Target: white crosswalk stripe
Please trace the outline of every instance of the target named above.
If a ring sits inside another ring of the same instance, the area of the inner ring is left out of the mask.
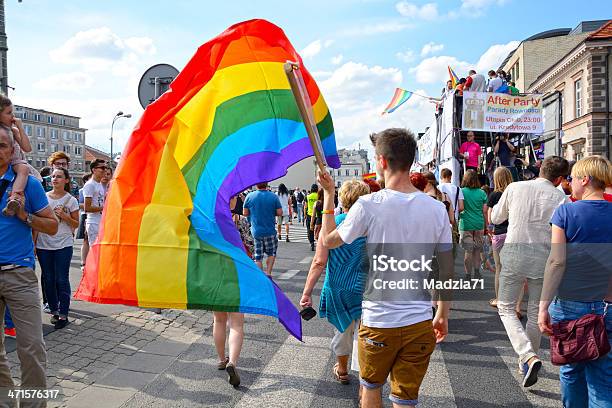
[[[309,243],[308,238],[307,229],[301,224],[297,223],[297,219],[294,219],[292,224],[289,225],[289,238],[291,242],[298,243]],[[282,240],[284,241],[286,237],[285,228],[284,226],[281,231],[282,231]]]

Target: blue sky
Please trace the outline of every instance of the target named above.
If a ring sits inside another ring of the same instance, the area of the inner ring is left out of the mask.
[[[14,103],[79,116],[83,127],[88,128],[86,143],[109,151],[110,122],[118,110],[133,114],[133,119],[121,119],[115,126],[116,151],[120,151],[142,112],[137,97],[137,84],[144,70],[157,63],[170,63],[180,70],[199,46],[234,23],[253,18],[265,18],[282,27],[319,83],[333,115],[339,147],[356,147],[359,143],[367,144],[367,134],[392,126],[404,126],[420,132],[433,119],[433,104],[415,96],[394,113],[383,117],[379,115],[397,86],[437,97],[446,78],[446,65],[450,64],[460,77],[473,67],[480,71],[496,68],[519,41],[535,33],[554,28],[576,26],[580,21],[612,18],[612,13],[607,1],[535,1],[513,0],[391,1],[379,0],[293,1],[210,1],[26,0],[9,0],[5,2],[8,43],[9,84],[16,89],[10,93]]]

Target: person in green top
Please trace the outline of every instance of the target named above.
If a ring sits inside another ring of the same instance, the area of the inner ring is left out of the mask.
[[[520,93],[518,89],[515,86],[515,82],[512,81],[508,83],[508,92],[509,94],[514,96],[519,94]]]
[[[461,213],[459,225],[460,239],[460,245],[465,250],[464,261],[465,279],[471,279],[471,270],[474,269],[474,277],[480,279],[481,276],[479,271],[480,261],[480,254],[483,244],[483,232],[485,228],[485,215],[487,211],[486,203],[487,199],[485,192],[481,190],[478,175],[475,171],[470,169],[465,173],[462,183],[462,190],[464,197],[464,209]]]
[[[319,189],[316,183],[311,185],[311,193],[307,195],[305,203],[307,205],[306,212],[306,225],[308,229],[308,239],[310,243],[311,247],[311,251],[315,251],[314,228],[311,228],[311,219],[313,215],[314,206],[318,198],[318,191]]]

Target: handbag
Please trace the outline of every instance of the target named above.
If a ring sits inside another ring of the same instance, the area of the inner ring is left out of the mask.
[[[553,365],[563,365],[586,361],[595,360],[607,354],[611,349],[606,330],[605,321],[608,305],[607,302],[603,315],[591,314],[587,314],[578,319],[569,321],[563,321],[552,325],[553,333],[550,339],[551,345],[551,359]]]

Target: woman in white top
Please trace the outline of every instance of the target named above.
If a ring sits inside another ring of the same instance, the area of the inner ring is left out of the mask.
[[[69,277],[69,271],[73,250],[74,239],[73,235],[74,229],[78,227],[79,221],[78,213],[79,207],[77,200],[70,193],[70,176],[68,170],[64,168],[56,168],[51,175],[53,189],[46,193],[50,205],[59,221],[58,231],[54,236],[42,233],[38,234],[36,241],[37,254],[42,272],[42,278],[45,282],[45,290],[47,299],[52,316],[51,322],[58,330],[68,325],[68,315],[71,293]]]
[[[289,192],[286,186],[281,183],[278,188],[278,192],[277,195],[280,201],[283,215],[281,216],[277,216],[277,221],[278,237],[280,241],[282,238],[281,231],[283,222],[285,224],[286,232],[286,242],[290,242],[289,237]]]

